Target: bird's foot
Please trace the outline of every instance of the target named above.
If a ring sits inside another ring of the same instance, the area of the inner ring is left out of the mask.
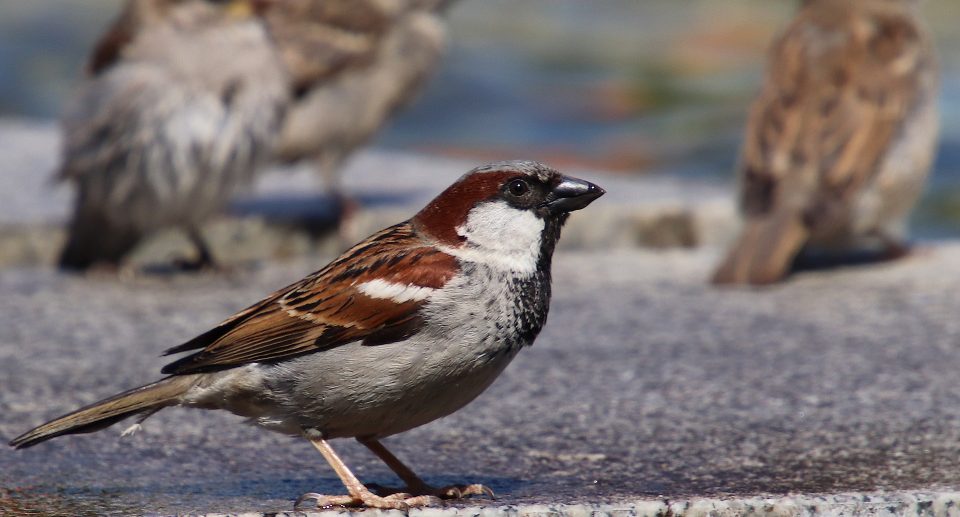
[[[481,484],[469,484],[467,485],[461,484],[459,485],[449,485],[444,487],[436,488],[430,487],[434,492],[436,496],[442,499],[460,499],[472,496],[486,496],[494,500],[495,495],[492,489]]]
[[[914,251],[910,244],[902,242],[889,242],[885,247],[881,254],[881,260],[888,261],[898,260],[909,256]]]
[[[234,278],[241,274],[245,273],[248,268],[241,264],[233,263],[228,264],[217,260],[198,258],[190,258],[178,257],[173,260],[166,271],[160,270],[163,272],[177,274],[190,274],[215,275],[230,278]]]
[[[299,497],[293,506],[296,511],[307,500],[315,500],[317,508],[346,507],[361,507],[381,509],[393,509],[405,511],[413,507],[420,507],[438,503],[440,499],[435,497],[422,495],[416,496],[403,492],[395,492],[383,496],[377,495],[367,490],[362,490],[354,495],[341,495],[331,496],[314,493],[306,493]]]
[[[879,230],[871,234],[879,240],[881,246],[877,254],[878,255],[877,262],[890,261],[898,260],[904,258],[913,254],[914,249],[910,242],[902,238],[891,235],[890,233]]]
[[[378,493],[382,495],[391,496],[397,494],[408,496],[408,498],[424,497],[439,500],[449,500],[462,499],[471,496],[486,496],[492,498],[496,498],[492,489],[481,484],[467,484],[450,485],[438,488],[424,483],[421,485],[409,486],[403,489],[394,489],[377,485],[369,485],[375,488]]]
[[[173,260],[172,263],[174,269],[181,272],[222,272],[227,270],[222,265],[208,258],[201,257],[191,258],[178,257]]]

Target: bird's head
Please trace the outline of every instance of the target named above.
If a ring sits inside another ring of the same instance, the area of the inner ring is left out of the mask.
[[[562,226],[571,212],[585,207],[606,192],[598,186],[583,180],[566,176],[543,164],[531,161],[511,161],[490,164],[472,170],[439,195],[414,217],[413,222],[417,229],[434,239],[450,253],[463,260],[485,263],[522,272],[534,271],[544,260],[548,266]]]

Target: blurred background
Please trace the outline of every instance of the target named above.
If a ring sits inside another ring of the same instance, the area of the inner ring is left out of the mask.
[[[392,121],[373,143],[376,147],[454,156],[475,161],[521,157],[542,159],[560,167],[571,166],[612,171],[627,175],[679,175],[720,183],[731,182],[747,105],[759,85],[765,51],[772,37],[794,11],[796,2],[761,0],[596,0],[461,0],[450,12],[451,48],[420,100]],[[120,0],[35,0],[0,4],[0,117],[54,120],[74,85],[91,44],[120,6]],[[960,236],[960,32],[960,1],[932,0],[924,2],[925,19],[936,36],[942,67],[942,136],[937,163],[927,195],[914,215],[914,236],[921,238]]]

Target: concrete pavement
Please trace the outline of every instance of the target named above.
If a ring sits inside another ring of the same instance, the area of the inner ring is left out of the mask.
[[[448,418],[387,440],[387,444],[431,483],[483,482],[499,493],[496,502],[477,499],[416,515],[521,515],[545,513],[635,515],[729,515],[749,512],[771,514],[957,515],[960,484],[960,320],[957,316],[960,282],[960,243],[939,243],[895,264],[800,274],[782,286],[759,290],[715,290],[704,283],[718,250],[560,252],[556,260],[555,298],[548,325],[533,348],[523,351],[493,387],[476,402]],[[157,357],[162,350],[190,338],[272,290],[322,265],[320,257],[283,262],[229,276],[142,277],[129,280],[67,277],[43,268],[2,270],[0,280],[0,436],[7,439],[44,420],[107,395],[155,379],[165,360]],[[0,514],[136,514],[288,512],[295,497],[306,491],[341,493],[340,483],[308,443],[250,428],[229,414],[172,408],[153,416],[135,436],[118,438],[122,425],[95,434],[61,438],[22,452],[0,448]],[[383,484],[396,483],[389,471],[357,444],[344,440],[333,443],[362,479]]]

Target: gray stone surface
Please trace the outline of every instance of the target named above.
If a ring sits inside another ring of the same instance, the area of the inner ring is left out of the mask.
[[[558,512],[573,515],[730,515],[748,512],[770,514],[956,515],[960,480],[960,319],[957,315],[960,284],[960,243],[942,243],[895,264],[801,274],[779,287],[758,290],[714,289],[704,284],[717,250],[560,252],[556,260],[555,298],[548,325],[534,347],[524,351],[486,394],[462,412],[386,441],[430,483],[483,482],[499,493],[496,502],[477,499],[416,515],[522,515]],[[268,292],[323,264],[320,258],[302,258],[228,276],[141,277],[125,280],[63,276],[45,268],[0,271],[0,436],[10,438],[47,418],[157,377],[163,349],[186,340]],[[248,427],[229,414],[172,408],[152,417],[138,435],[119,439],[122,425],[95,434],[61,438],[21,452],[0,447],[0,514],[66,514],[287,512],[294,498],[306,491],[341,493],[341,484],[308,443]],[[395,484],[390,471],[354,442],[333,443],[363,480]]]
[[[339,235],[328,233],[317,236],[317,226],[331,219],[330,202],[316,173],[308,166],[274,170],[263,175],[251,193],[239,200],[231,213],[206,227],[204,232],[221,262],[240,263],[296,255],[312,250],[342,247],[343,241],[355,242],[380,229],[410,216],[455,179],[480,163],[373,150],[359,153],[343,171],[343,191],[361,203],[361,208]],[[637,178],[577,170],[564,171],[601,183],[609,192],[602,202],[592,207],[590,217],[572,221],[562,245],[568,248],[597,249],[644,247],[689,247],[726,241],[736,225],[729,187],[657,175]],[[62,227],[70,211],[70,189],[51,180],[58,163],[58,133],[54,122],[0,120],[0,267],[45,264],[52,264],[64,237]],[[167,262],[192,250],[179,232],[167,232],[141,248],[132,260],[137,263]]]

